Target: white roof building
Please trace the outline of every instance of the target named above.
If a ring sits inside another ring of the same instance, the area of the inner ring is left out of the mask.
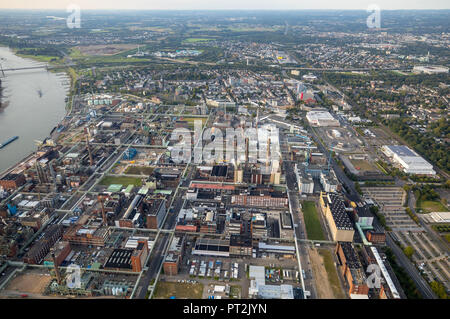
[[[413,71],[413,72],[418,73],[434,74],[443,73],[448,73],[450,69],[444,66],[429,66],[424,65],[426,66],[414,66]]]
[[[328,111],[311,111],[307,113],[306,117],[310,124],[314,126],[340,126],[339,121],[332,116]]]
[[[249,265],[249,278],[252,279],[250,283],[249,290],[249,296],[256,296],[263,299],[294,299],[293,290],[293,285],[265,285],[265,270],[264,266],[255,266]]]
[[[450,223],[450,212],[431,212],[425,216],[429,222],[434,223]]]
[[[436,173],[433,168],[434,167],[419,155],[408,147],[401,145],[385,145],[381,148],[385,155],[392,159],[395,162],[401,165],[405,173],[410,174],[436,175]]]

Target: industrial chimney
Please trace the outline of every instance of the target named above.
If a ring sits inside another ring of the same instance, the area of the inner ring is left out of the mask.
[[[51,254],[54,266],[54,268],[58,284],[60,284],[61,286],[62,280],[61,275],[59,270],[57,262],[56,257],[53,251],[52,252]]]

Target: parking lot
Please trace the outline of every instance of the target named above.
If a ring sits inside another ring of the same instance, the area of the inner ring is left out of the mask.
[[[448,289],[450,288],[450,265],[447,251],[442,249],[427,232],[424,228],[414,222],[406,212],[403,206],[405,202],[405,193],[401,187],[395,187],[373,188],[362,188],[364,195],[374,200],[381,208],[381,213],[386,217],[386,225],[391,229],[393,237],[398,241],[403,248],[410,246],[415,250],[412,259],[421,271],[428,277],[429,281],[438,280]]]

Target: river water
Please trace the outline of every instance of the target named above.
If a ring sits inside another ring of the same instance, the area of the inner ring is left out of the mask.
[[[14,136],[20,136],[17,140],[0,150],[0,172],[10,167],[37,149],[35,140],[44,140],[50,132],[66,115],[65,100],[70,88],[70,80],[65,73],[51,73],[42,68],[34,70],[5,71],[5,76],[0,72],[2,78],[3,96],[2,103],[8,102],[7,107],[0,111],[0,144]],[[9,48],[0,47],[0,63],[3,69],[36,66],[44,64],[16,56]]]

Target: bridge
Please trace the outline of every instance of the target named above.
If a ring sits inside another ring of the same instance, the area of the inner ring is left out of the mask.
[[[0,71],[3,77],[6,77],[5,72],[12,71],[26,70],[39,69],[43,69],[47,70],[59,68],[63,67],[63,68],[71,66],[75,65],[73,64],[67,64],[59,66],[50,66],[46,64],[44,65],[37,66],[23,67],[11,68],[3,69],[2,65],[0,63]]]

